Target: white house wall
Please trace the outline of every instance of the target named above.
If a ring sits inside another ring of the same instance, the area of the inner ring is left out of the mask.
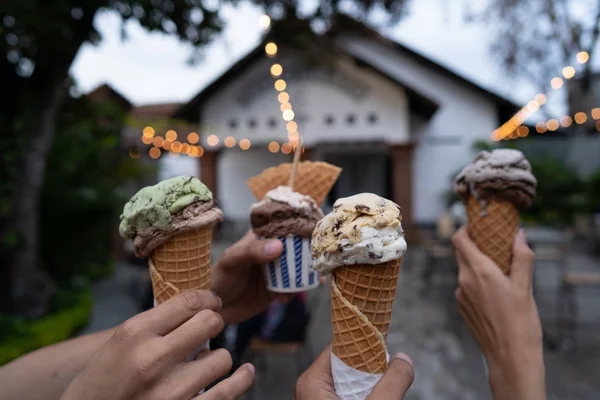
[[[488,139],[492,131],[497,128],[497,109],[492,101],[469,87],[424,66],[413,58],[403,54],[384,44],[360,36],[349,36],[339,39],[339,43],[351,54],[368,62],[427,97],[431,98],[439,104],[439,109],[423,130],[416,149],[413,180],[413,219],[418,222],[432,222],[443,209],[443,193],[449,189],[453,174],[472,159],[472,143],[480,139]]]

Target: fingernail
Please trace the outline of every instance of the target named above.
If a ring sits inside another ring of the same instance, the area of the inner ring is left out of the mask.
[[[223,303],[221,298],[216,294],[217,293],[213,291],[213,293],[216,298],[218,302],[218,310],[221,310],[222,308]]]
[[[411,365],[412,366],[414,366],[412,360],[407,354],[400,352],[393,357],[396,358],[401,359],[405,361]]]
[[[252,375],[255,375],[255,368],[252,364],[248,363],[246,364],[246,368],[250,371]]]
[[[519,230],[516,237],[516,241],[519,243],[526,243],[526,241],[525,234],[523,229],[519,229]]]
[[[277,256],[280,251],[281,242],[277,240],[270,240],[265,243],[264,249],[264,253],[265,257],[269,258]]]

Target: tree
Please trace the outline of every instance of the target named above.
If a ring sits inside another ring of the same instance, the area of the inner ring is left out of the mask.
[[[523,77],[536,84],[542,93],[546,90],[551,79],[556,76],[560,76],[562,67],[577,64],[577,52],[587,52],[591,62],[596,52],[600,36],[600,3],[595,0],[588,0],[576,2],[565,0],[488,0],[485,5],[476,9],[472,5],[467,10],[468,19],[486,23],[496,28],[496,37],[489,53],[504,66],[508,75]],[[587,61],[584,65],[582,79],[589,78],[591,63]],[[582,86],[589,88],[590,84]]]
[[[97,43],[102,39],[93,26],[94,15],[101,9],[109,8],[117,11],[124,21],[134,19],[149,30],[157,30],[177,35],[183,40],[200,47],[212,41],[224,27],[225,22],[220,16],[220,8],[225,4],[236,4],[239,0],[228,0],[213,4],[200,0],[21,0],[1,2],[0,9],[1,22],[0,29],[0,72],[4,91],[1,102],[3,113],[0,117],[0,129],[3,148],[13,149],[9,156],[2,157],[1,173],[8,183],[0,187],[2,197],[12,199],[0,211],[2,226],[2,275],[10,278],[1,280],[7,287],[0,287],[0,293],[10,294],[2,298],[1,309],[17,311],[31,317],[43,316],[52,292],[51,280],[40,264],[39,223],[39,200],[48,155],[54,136],[57,115],[67,94],[68,70],[80,46],[85,42]],[[353,0],[343,4],[354,16],[364,16],[375,10],[386,10],[393,21],[401,17],[409,0]],[[320,1],[319,6],[300,16],[306,19],[319,19],[327,22],[339,12],[341,4],[339,0]],[[300,0],[257,0],[253,2],[270,13],[296,14]]]

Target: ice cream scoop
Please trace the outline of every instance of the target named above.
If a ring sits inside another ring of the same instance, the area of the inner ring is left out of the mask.
[[[258,236],[265,237],[277,237],[290,235],[294,235],[304,237],[310,237],[318,221],[323,217],[323,213],[316,203],[311,197],[292,191],[292,189],[286,186],[280,186],[266,193],[263,200],[255,204],[251,208],[251,223],[253,230]]]
[[[132,240],[135,252],[140,257],[147,257],[155,249],[175,235],[194,230],[204,226],[212,225],[222,220],[223,215],[220,209],[215,206],[211,192],[199,179],[189,176],[180,176],[159,182],[155,185],[143,188],[130,199],[124,207],[119,228],[119,232],[123,238]]]
[[[406,250],[407,246],[401,224],[402,217],[400,207],[391,201],[371,193],[362,193],[350,197],[338,199],[334,205],[333,211],[322,219],[317,225],[313,234],[312,252],[314,260],[313,267],[320,272],[327,274],[337,267],[345,265],[368,264],[379,264],[400,258]]]
[[[464,200],[471,195],[476,199],[480,201],[491,199],[510,202],[520,209],[530,208],[536,193],[537,182],[531,171],[531,165],[520,151],[511,149],[497,149],[492,151],[483,151],[478,154],[472,163],[465,167],[455,180],[455,192]]]

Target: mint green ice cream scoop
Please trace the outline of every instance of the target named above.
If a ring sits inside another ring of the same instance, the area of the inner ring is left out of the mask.
[[[169,231],[172,227],[172,215],[195,202],[205,202],[214,200],[210,190],[199,179],[189,176],[180,176],[159,182],[155,185],[143,188],[138,192],[125,204],[119,228],[120,235],[126,239],[132,239],[139,233],[151,228],[161,231]]]

